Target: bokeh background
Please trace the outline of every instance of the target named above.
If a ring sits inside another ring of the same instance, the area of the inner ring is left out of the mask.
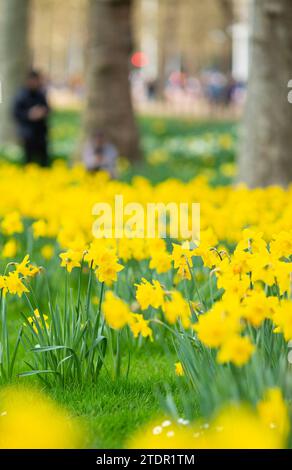
[[[94,129],[103,129],[119,149],[119,178],[130,179],[133,174],[141,174],[150,177],[155,182],[179,174],[185,181],[203,172],[212,182],[229,183],[236,175],[235,156],[238,139],[238,123],[242,115],[245,100],[248,71],[248,1],[210,0],[202,2],[198,0],[159,0],[107,1],[69,0],[62,2],[51,0],[1,1],[2,13],[2,38],[0,47],[2,88],[0,143],[1,158],[15,162],[22,162],[22,152],[15,137],[14,126],[11,120],[11,104],[17,90],[23,83],[27,70],[32,67],[41,71],[44,77],[49,101],[53,111],[50,123],[50,151],[52,160],[64,159],[70,163],[82,162],[82,140]],[[135,121],[131,118],[134,109]]]
[[[2,157],[17,162],[21,161],[21,153],[15,141],[11,119],[11,102],[31,66],[42,72],[51,105],[54,112],[51,121],[51,158],[65,158],[69,163],[82,160],[82,142],[101,129],[117,148],[121,158],[119,175],[122,179],[134,173],[151,175],[155,181],[171,175],[179,170],[182,178],[192,177],[200,170],[207,171],[207,176],[223,183],[232,179],[238,170],[224,164],[239,161],[238,179],[253,187],[273,184],[288,185],[292,178],[290,147],[292,110],[288,98],[291,75],[291,2],[268,0],[126,0],[68,0],[61,2],[54,0],[1,0],[0,47],[0,71],[2,90],[0,145]]]

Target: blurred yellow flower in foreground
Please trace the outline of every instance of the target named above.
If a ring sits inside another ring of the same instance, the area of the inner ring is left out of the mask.
[[[284,448],[284,441],[282,435],[275,429],[273,429],[262,420],[260,416],[247,406],[241,405],[240,407],[236,406],[229,406],[224,409],[217,415],[205,436],[201,436],[200,439],[204,448],[253,449],[275,449]]]
[[[194,429],[184,424],[184,420],[180,420],[176,422],[167,418],[159,421],[153,422],[148,427],[144,427],[135,434],[128,444],[127,448],[140,449],[192,449],[197,447],[193,437]]]
[[[223,409],[209,422],[200,421],[190,425],[186,420],[180,419],[176,422],[168,419],[154,423],[138,432],[129,443],[129,448],[166,449],[277,449],[284,448],[285,442],[282,430],[270,426],[262,416],[247,406],[243,405],[238,406],[230,405]]]
[[[0,398],[0,448],[13,448],[18,449],[32,448],[36,449],[41,448],[79,448],[84,446],[84,435],[82,425],[70,417],[65,410],[58,406],[50,399],[37,390],[14,386],[1,389]]]
[[[277,388],[270,388],[266,393],[263,400],[258,403],[257,408],[262,421],[272,429],[276,429],[283,437],[285,439],[287,438],[290,430],[289,413],[288,408],[283,398],[282,394],[281,389]]]

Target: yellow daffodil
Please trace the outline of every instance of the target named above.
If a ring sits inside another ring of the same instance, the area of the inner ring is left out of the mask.
[[[54,252],[54,247],[52,245],[48,244],[47,244],[43,246],[40,251],[42,256],[45,260],[49,260],[53,258]]]
[[[142,278],[141,283],[135,285],[137,289],[136,294],[136,298],[142,309],[142,310],[146,310],[150,306],[157,308],[161,307],[164,303],[164,293],[163,289],[161,285],[158,280],[153,280],[152,283],[148,282],[145,278]]]
[[[152,342],[153,340],[153,334],[152,330],[149,326],[149,321],[144,319],[143,315],[141,314],[137,314],[131,313],[129,321],[129,325],[132,332],[135,338],[136,338],[140,335],[145,338],[149,337]]]
[[[121,299],[115,296],[112,291],[107,291],[105,297],[102,308],[103,312],[106,322],[111,328],[116,329],[120,329],[129,323],[131,317],[131,313],[129,308],[127,304]]]
[[[219,363],[224,363],[231,362],[238,367],[242,366],[248,362],[255,349],[255,347],[247,336],[243,337],[238,335],[234,335],[227,339],[222,345],[217,355],[217,359]]]
[[[1,223],[1,228],[4,234],[8,235],[12,235],[16,233],[22,233],[24,228],[23,223],[22,223],[20,214],[16,211],[10,213],[5,216]]]
[[[175,374],[178,376],[183,376],[184,374],[183,366],[182,366],[181,362],[176,362],[175,365]]]
[[[9,239],[4,245],[2,251],[2,257],[7,258],[14,258],[17,252],[17,243],[15,239]]]
[[[11,294],[15,295],[17,294],[20,298],[24,292],[25,293],[29,292],[28,288],[26,287],[19,276],[19,273],[15,271],[8,273],[8,276],[2,277],[2,282],[1,282],[4,294],[7,292]]]
[[[48,316],[44,314],[41,317],[40,313],[38,309],[35,309],[34,312],[34,316],[29,316],[27,319],[30,324],[35,332],[38,333],[38,329],[36,325],[36,320],[37,320],[39,328],[43,328],[42,318],[44,320],[46,328],[49,329],[48,318]]]
[[[75,251],[72,249],[67,250],[69,251],[60,254],[60,257],[62,261],[61,266],[66,268],[69,273],[76,267],[80,267],[83,254],[79,251]]]

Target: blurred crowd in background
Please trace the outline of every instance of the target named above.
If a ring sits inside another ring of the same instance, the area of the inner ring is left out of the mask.
[[[165,84],[163,92],[164,104],[169,106],[175,111],[187,112],[197,114],[201,113],[205,110],[211,113],[221,112],[225,109],[239,110],[244,103],[246,92],[246,83],[243,81],[238,81],[233,78],[232,74],[227,75],[215,69],[209,70],[202,70],[198,76],[193,76],[181,71],[173,71],[169,76]],[[135,71],[132,75],[132,89],[135,102],[138,106],[159,100],[156,80],[145,79],[142,74]]]

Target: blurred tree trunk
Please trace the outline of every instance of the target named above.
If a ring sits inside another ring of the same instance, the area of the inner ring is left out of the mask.
[[[226,42],[225,49],[224,60],[223,64],[225,73],[229,73],[232,69],[232,27],[234,20],[234,4],[233,0],[220,0],[220,4],[222,9],[224,21],[224,31],[226,35]]]
[[[250,18],[251,23],[250,54],[250,72],[247,104],[243,132],[243,139],[240,160],[240,180],[245,182],[252,187],[274,184],[286,185],[292,181],[292,106],[288,101],[288,83],[292,76],[292,0],[254,0]]]
[[[234,9],[234,0],[219,0],[220,5],[222,9],[223,14],[226,20],[226,24],[230,26],[233,24],[235,14]]]
[[[12,141],[14,135],[13,128],[13,124],[11,120],[11,107],[13,98],[18,88],[22,84],[28,69],[29,61],[29,43],[28,39],[29,7],[29,0],[0,0],[0,77],[2,88],[2,102],[0,105],[0,144],[6,143]]]
[[[85,116],[85,131],[86,137],[90,137],[100,130],[104,131],[109,139],[116,145],[120,154],[132,161],[137,161],[140,157],[138,133],[133,111],[129,78],[129,57],[132,51],[131,22],[131,0],[90,0],[89,6],[87,64],[87,102]]]
[[[176,2],[176,0],[159,0],[158,7],[158,69],[157,92],[159,99],[163,100],[165,97],[164,93],[169,71],[169,61],[177,56],[178,39],[177,34],[178,13],[179,7]]]

